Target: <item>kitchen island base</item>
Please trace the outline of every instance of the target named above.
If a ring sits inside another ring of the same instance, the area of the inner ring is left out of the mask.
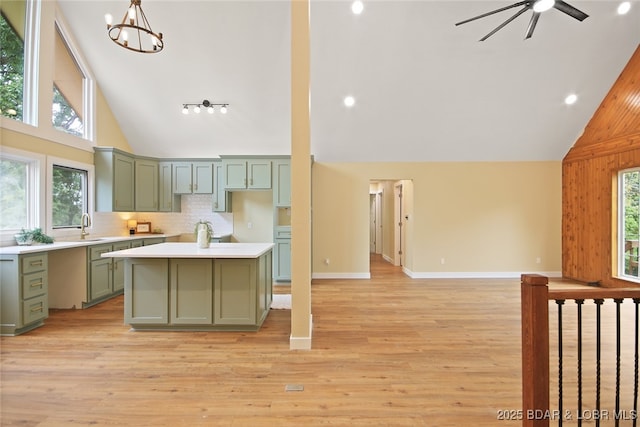
[[[270,248],[255,258],[143,258],[139,257],[125,258],[125,322],[135,330],[212,331],[258,331],[269,312],[272,299],[272,252]]]

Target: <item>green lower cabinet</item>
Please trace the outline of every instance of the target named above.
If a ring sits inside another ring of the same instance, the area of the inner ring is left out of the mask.
[[[125,264],[125,323],[133,325],[139,324],[146,325],[169,325],[169,259],[126,259]]]
[[[213,324],[213,297],[212,293],[213,271],[213,261],[209,259],[171,259],[170,264],[170,323],[175,325],[182,324]]]
[[[222,330],[255,331],[259,329],[269,312],[272,299],[272,260],[271,251],[255,259],[212,259],[190,258],[170,259],[130,258],[125,260],[125,322],[137,330]]]
[[[274,266],[274,279],[277,281],[291,281],[291,239],[275,239],[275,244],[273,252]]]
[[[214,298],[215,302],[214,313],[214,323],[224,325],[250,325],[256,323],[257,276],[256,259],[215,259],[214,264]]]
[[[48,316],[48,257],[46,252],[21,255],[0,255],[0,335],[19,335],[42,325]]]
[[[124,289],[125,276],[124,259],[112,258],[102,258],[101,255],[108,252],[127,249],[131,247],[131,241],[125,241],[111,244],[104,244],[89,246],[87,249],[88,266],[87,271],[87,300],[83,305],[84,309],[121,294]]]

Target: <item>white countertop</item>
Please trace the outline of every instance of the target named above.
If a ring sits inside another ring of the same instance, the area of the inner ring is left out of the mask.
[[[0,255],[15,255],[63,249],[117,242],[153,238],[165,238],[175,236],[164,234],[137,234],[130,236],[115,236],[99,237],[90,235],[84,240],[62,241],[55,241],[51,244],[41,244],[35,243],[29,246],[14,246],[0,247]]]
[[[127,258],[257,258],[270,250],[274,247],[274,243],[211,243],[208,248],[199,248],[197,243],[181,242],[171,242],[122,250],[102,254],[102,257]]]

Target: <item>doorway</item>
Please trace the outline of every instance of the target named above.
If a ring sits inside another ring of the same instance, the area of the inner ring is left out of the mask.
[[[370,256],[377,255],[385,261],[395,266],[404,267],[407,262],[407,247],[409,243],[407,226],[412,210],[412,188],[410,180],[371,180],[369,192],[369,250]]]

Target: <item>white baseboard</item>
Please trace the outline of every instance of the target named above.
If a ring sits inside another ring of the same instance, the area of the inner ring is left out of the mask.
[[[312,279],[370,279],[371,277],[370,272],[354,273],[320,273],[314,272],[316,273],[312,273]]]
[[[403,270],[410,278],[417,279],[438,279],[443,278],[462,279],[466,278],[470,279],[479,278],[489,279],[494,278],[515,278],[520,279],[522,274],[539,274],[544,276],[557,278],[562,277],[562,273],[560,271],[534,272],[527,271],[509,272],[413,272],[403,268]]]
[[[296,337],[290,336],[290,350],[311,350],[312,346],[312,335],[313,321],[313,317],[314,316],[310,315],[310,320],[309,333],[308,337]]]

